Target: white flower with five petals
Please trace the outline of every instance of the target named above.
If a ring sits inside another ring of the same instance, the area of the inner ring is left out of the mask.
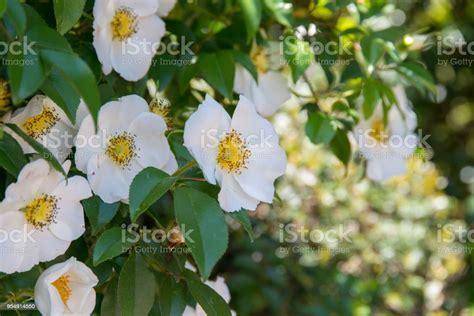
[[[258,83],[253,77],[249,71],[240,65],[236,65],[236,69],[233,90],[237,93],[245,96],[251,100],[256,106],[257,112],[264,117],[272,116],[281,106],[285,102],[291,98],[288,81],[279,70],[280,66],[278,45],[270,45],[270,48],[258,47],[253,48],[251,54],[251,59],[256,67],[258,75]],[[277,67],[274,66],[276,63]]]
[[[60,107],[49,98],[42,95],[37,95],[30,100],[26,106],[4,116],[3,121],[7,123],[12,123],[16,125],[28,135],[36,140],[49,150],[61,163],[67,158],[72,150],[73,145],[72,138],[76,135],[77,130]],[[26,155],[37,152],[20,137],[6,127],[6,131],[10,133],[18,142]]]
[[[177,163],[165,136],[166,124],[162,117],[149,111],[149,106],[144,99],[136,95],[130,95],[107,103],[101,107],[98,118],[98,129],[96,134],[92,116],[88,116],[83,120],[76,139],[76,151],[75,160],[77,168],[86,174],[93,192],[99,196],[105,203],[113,203],[119,201],[128,203],[129,188],[134,177],[142,170],[147,167],[154,167],[162,170],[170,174],[177,170]]]
[[[360,151],[363,156],[367,161],[367,177],[375,181],[382,181],[395,176],[403,175],[407,172],[406,160],[413,154],[417,147],[418,143],[418,138],[414,131],[417,125],[417,118],[410,106],[403,86],[397,85],[393,90],[399,106],[392,105],[388,115],[387,126],[384,125],[382,106],[378,104],[376,109],[373,114],[368,120],[364,119],[363,114],[360,115],[361,119],[353,132]]]
[[[167,1],[147,0],[96,0],[94,7],[94,37],[93,42],[98,58],[102,65],[103,72],[107,75],[114,69],[125,79],[129,81],[136,81],[144,77],[151,65],[152,60],[159,46],[161,39],[165,33],[165,24],[158,14],[168,11]]]
[[[88,183],[83,177],[75,176],[67,179],[59,172],[55,170],[44,160],[40,159],[26,165],[20,172],[17,182],[9,185],[5,194],[5,198],[0,204],[0,229],[7,233],[8,237],[0,243],[0,252],[2,256],[0,263],[0,272],[10,273],[27,271],[40,262],[50,261],[65,253],[72,241],[80,237],[85,232],[85,225],[83,208],[80,201],[89,198],[92,194]],[[67,173],[70,167],[70,161],[66,161],[62,166]]]
[[[185,124],[184,137],[184,144],[196,160],[202,170],[207,181],[213,184],[219,183],[221,190],[217,198],[223,210],[230,212],[238,211],[242,208],[254,211],[260,201],[272,203],[274,194],[274,181],[285,172],[287,163],[286,154],[279,145],[279,138],[270,122],[258,115],[252,102],[244,96],[241,96],[232,118],[228,114],[221,105],[208,95],[196,112],[192,114]]]
[[[56,316],[69,315],[89,315],[93,312],[96,301],[96,294],[94,288],[98,284],[98,279],[91,269],[83,263],[76,260],[73,256],[67,261],[53,265],[44,271],[40,276],[35,286],[34,297],[36,306],[42,315]]]

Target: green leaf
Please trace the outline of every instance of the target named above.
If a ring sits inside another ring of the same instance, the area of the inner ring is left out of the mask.
[[[287,6],[288,3],[282,0],[264,0],[265,7],[267,10],[276,21],[285,26],[290,28],[292,27],[291,18],[292,10],[292,6]]]
[[[92,197],[83,201],[84,209],[87,216],[92,227],[92,232],[94,235],[114,218],[118,211],[120,204],[121,203],[117,202],[112,204],[108,204],[104,202],[97,196]]]
[[[311,141],[315,144],[329,144],[333,138],[336,132],[337,128],[331,118],[331,117],[326,114],[319,112],[310,112],[309,115],[308,120],[306,124],[305,129],[306,134]]]
[[[370,42],[368,50],[366,53],[367,60],[371,65],[375,65],[382,57],[385,51],[385,41],[379,38],[370,38]]]
[[[15,0],[8,0],[8,1],[4,18],[7,23],[11,25],[15,30],[17,36],[23,35],[26,29],[27,22],[27,18],[24,9],[22,5],[19,1]]]
[[[132,222],[136,222],[139,216],[143,213],[169,190],[177,180],[177,177],[173,177],[158,169],[152,167],[148,167],[140,172],[133,180],[131,185],[129,194],[130,200],[130,214]]]
[[[201,276],[207,280],[214,266],[225,252],[228,242],[228,231],[222,211],[216,201],[207,195],[191,188],[179,187],[174,191],[174,202],[176,219],[180,227],[184,227],[185,230],[190,231],[186,244],[191,251],[194,259],[198,266]]]
[[[255,35],[258,30],[260,24],[262,13],[262,5],[260,0],[237,0],[242,10],[243,16],[245,22],[247,33],[247,42],[250,42]]]
[[[5,124],[26,142],[44,159],[50,162],[54,168],[65,176],[67,176],[62,166],[54,156],[48,149],[44,147],[38,142],[33,138],[28,135],[16,125],[11,123]]]
[[[44,68],[35,49],[27,45],[27,46],[22,45],[15,52],[11,51],[8,56],[8,72],[12,94],[13,103],[18,104],[22,101],[36,92],[44,81],[46,77]]]
[[[28,31],[26,35],[31,42],[35,42],[35,49],[50,49],[58,51],[73,53],[73,51],[68,41],[55,30],[40,22],[36,22],[38,23],[34,25]]]
[[[243,227],[247,233],[249,237],[252,242],[254,241],[254,237],[253,232],[252,225],[246,210],[242,210],[238,212],[229,213],[229,215],[238,221]]]
[[[113,278],[110,282],[108,286],[101,304],[101,315],[114,316],[121,316],[121,313],[119,303],[117,299],[118,282],[117,278]]]
[[[230,316],[231,312],[228,305],[222,297],[206,284],[202,283],[198,276],[193,272],[186,269],[183,273],[187,283],[189,291],[199,305],[201,306],[208,316]]]
[[[75,89],[71,84],[55,66],[51,70],[47,79],[43,84],[40,89],[58,105],[66,114],[72,123],[75,124],[76,120],[76,116],[77,110],[79,106],[80,100],[80,96]]]
[[[436,95],[437,93],[437,89],[433,78],[431,74],[425,67],[418,63],[408,61],[403,63],[398,66],[397,71],[407,78],[407,80],[420,90],[424,88],[428,89],[431,92]]]
[[[54,10],[56,21],[56,28],[60,34],[64,34],[72,28],[80,18],[86,2],[86,0],[76,0],[72,1],[68,0],[54,0]]]
[[[105,261],[115,257],[123,253],[129,249],[132,245],[134,236],[124,229],[118,227],[114,227],[104,232],[98,239],[95,246],[93,253],[93,265],[96,266]]]
[[[241,52],[242,51],[233,50],[232,53],[234,56],[235,61],[245,68],[252,76],[255,80],[256,81],[258,81],[258,73],[256,67],[251,60],[248,54]]]
[[[186,307],[186,291],[185,284],[176,282],[174,278],[169,275],[165,274],[158,274],[158,296],[161,316],[182,316],[184,311]]]
[[[120,273],[118,288],[118,299],[122,313],[122,315],[145,316],[147,315],[153,306],[156,294],[155,279],[154,274],[148,269],[142,256],[138,254],[132,253],[125,263]]]
[[[0,0],[0,18],[3,17],[4,14],[7,8],[7,0]]]
[[[227,98],[232,99],[235,71],[235,62],[232,53],[227,50],[223,50],[216,53],[203,53],[200,57],[198,61],[202,74],[205,80]]]
[[[42,49],[41,54],[42,58],[52,66],[56,66],[61,75],[69,81],[76,92],[81,96],[95,120],[97,123],[97,118],[101,103],[97,83],[93,73],[89,67],[77,54],[48,49]]]
[[[346,165],[349,163],[351,156],[351,148],[349,140],[346,131],[342,129],[338,129],[335,135],[330,144],[332,151],[341,162]]]
[[[283,45],[284,51],[284,56],[290,67],[292,74],[293,81],[295,82],[303,75],[305,71],[310,65],[314,59],[314,54],[308,42],[300,40],[293,34],[289,34],[285,37]]]
[[[380,94],[379,92],[377,83],[375,79],[370,78],[366,78],[365,84],[364,85],[362,89],[363,99],[364,97],[363,104],[363,110],[364,116],[366,119],[370,117],[373,113],[376,107],[380,100]]]
[[[11,135],[3,131],[2,132],[2,136],[0,140],[0,166],[6,170],[10,174],[16,178],[19,173],[23,167],[28,162],[24,155],[21,147]]]

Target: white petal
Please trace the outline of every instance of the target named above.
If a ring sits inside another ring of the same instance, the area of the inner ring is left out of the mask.
[[[258,88],[261,92],[264,97],[264,101],[256,103],[257,111],[263,116],[269,116],[275,113],[281,106],[285,102],[290,99],[291,95],[288,85],[288,81],[281,73],[274,71],[268,71],[268,72],[259,76]]]
[[[249,210],[255,210],[259,202],[258,200],[253,198],[244,192],[236,181],[231,174],[223,173],[221,187],[221,189],[218,195],[218,200],[221,207],[224,211],[229,212],[233,212],[241,210],[243,208]]]
[[[165,32],[165,24],[156,14],[139,19],[138,24],[138,32],[126,41],[113,41],[111,48],[111,60],[113,68],[125,79],[129,81],[136,81],[144,77],[150,68],[152,60],[159,46],[161,39]]]
[[[285,152],[277,144],[273,148],[269,148],[254,150],[247,163],[247,169],[243,170],[241,174],[236,174],[235,178],[244,192],[256,199],[268,203],[272,203],[274,195],[274,181],[285,173],[287,164],[287,160]]]
[[[135,135],[135,142],[138,157],[134,159],[144,168],[145,168],[150,166],[161,169],[167,164],[172,154],[168,143],[164,133],[166,129],[166,125],[164,121],[160,116],[150,112],[144,112],[131,123],[129,131],[132,135]]]
[[[68,248],[70,244],[70,241],[63,240],[58,238],[47,229],[41,230],[35,230],[31,235],[34,242],[29,242],[28,245],[39,250],[39,260],[42,262],[50,261],[61,255],[65,253]]]
[[[105,141],[103,138],[103,134],[101,130],[98,131],[98,134],[95,133],[95,129],[93,119],[91,115],[88,115],[83,121],[81,125],[78,133],[75,140],[76,151],[75,156],[75,163],[77,168],[84,173],[87,173],[87,167],[89,160],[98,155],[102,154],[105,149]]]
[[[79,202],[80,201],[88,198],[92,196],[91,188],[90,188],[89,184],[86,179],[80,176],[74,176],[60,182],[59,184],[52,193],[52,195],[60,197],[64,201],[75,201]]]
[[[166,165],[162,167],[162,170],[171,175],[176,172],[178,168],[178,164],[176,158],[172,152],[171,153],[169,159]]]
[[[134,12],[135,13],[140,16],[145,16],[155,14],[158,8],[158,2],[155,0],[115,0],[116,8],[125,7],[132,8]]]
[[[230,131],[230,117],[220,104],[215,101],[212,97],[206,95],[204,102],[200,104],[198,110],[190,116],[185,125],[184,132],[184,144],[191,154],[196,160],[202,170],[207,181],[213,184],[216,184],[215,175],[217,149],[220,137],[224,134]]]
[[[94,22],[93,43],[98,59],[102,65],[102,70],[105,75],[111,74],[112,68],[111,56],[112,34],[109,25],[103,27],[96,25],[96,22]]]
[[[367,165],[367,174],[368,178],[377,181],[383,181],[395,176],[404,175],[407,169],[406,166],[406,160],[401,158],[393,157],[386,157],[388,158],[383,158],[368,160]]]
[[[26,253],[25,243],[21,235],[26,226],[25,218],[23,212],[13,211],[0,214],[0,228],[2,232],[0,235],[0,252],[1,256],[0,265],[0,272],[10,274],[16,272],[20,266]],[[15,233],[14,238],[10,238],[6,235],[10,235],[13,230],[21,233]]]
[[[58,204],[58,208],[55,220],[48,228],[56,237],[63,240],[70,241],[74,240],[78,238],[83,234],[85,230],[85,226],[84,213],[82,205],[78,202],[64,201],[60,200]]]
[[[158,9],[157,14],[162,17],[166,17],[169,13],[174,7],[176,3],[176,0],[158,0]]]
[[[122,169],[114,164],[115,163],[105,156],[99,156],[90,160],[88,165],[87,172],[89,183],[94,193],[98,195],[103,201],[110,204],[128,198],[128,192],[130,183],[127,182],[122,173]]]
[[[137,95],[129,95],[120,98],[118,101],[111,101],[102,106],[99,115],[98,125],[102,132],[109,136],[116,133],[120,133],[126,131],[131,122],[143,112],[148,112],[148,104],[144,99]]]
[[[245,95],[249,98],[252,98],[251,91],[252,93],[252,86],[255,87],[257,86],[257,83],[249,72],[244,67],[240,65],[236,65],[235,76],[234,81],[234,85],[233,89],[236,93]]]

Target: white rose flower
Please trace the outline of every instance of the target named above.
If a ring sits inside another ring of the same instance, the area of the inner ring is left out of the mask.
[[[120,201],[128,203],[129,188],[134,177],[142,170],[147,167],[154,167],[171,174],[177,170],[177,163],[165,136],[166,124],[162,117],[149,111],[149,106],[144,99],[136,95],[130,95],[121,98],[117,101],[107,102],[100,110],[98,120],[98,129],[96,134],[92,117],[88,116],[83,120],[76,139],[76,151],[75,160],[77,168],[86,174],[92,189],[104,202],[109,203]]]
[[[62,163],[68,157],[72,150],[73,144],[73,139],[77,131],[62,109],[49,98],[42,95],[37,95],[30,100],[26,106],[17,110],[12,113],[7,113],[3,120],[7,123],[12,123],[21,128],[24,132],[50,150],[53,155]],[[18,142],[26,154],[35,153],[35,150],[21,138],[8,128],[5,130],[10,133]]]
[[[219,183],[221,189],[218,199],[222,209],[229,212],[238,211],[242,208],[254,211],[260,201],[272,203],[274,194],[274,181],[285,172],[287,161],[285,152],[279,145],[279,138],[271,124],[256,113],[254,104],[244,96],[241,96],[232,119],[218,102],[207,95],[204,101],[186,122],[184,132],[184,144],[196,160],[202,170],[207,181],[213,184]]]
[[[94,37],[93,42],[98,58],[102,65],[103,72],[107,75],[114,69],[125,79],[129,81],[136,81],[144,77],[151,65],[152,60],[159,46],[161,39],[165,33],[165,24],[158,15],[158,9],[162,2],[155,0],[96,0],[93,11],[94,17]],[[166,9],[166,1],[164,4],[162,9]]]
[[[0,272],[10,273],[27,271],[40,262],[50,261],[65,253],[72,241],[80,237],[85,232],[84,212],[80,201],[89,198],[92,194],[88,183],[84,177],[76,176],[67,179],[60,173],[54,169],[44,160],[40,159],[29,163],[21,170],[17,182],[9,185],[5,194],[5,198],[0,204],[0,229],[8,235],[5,241],[0,242],[0,251],[2,258],[0,262]],[[70,169],[70,161],[66,161],[63,166],[66,172]]]
[[[413,154],[417,147],[418,139],[414,132],[417,125],[417,119],[416,115],[410,107],[404,88],[400,84],[393,89],[399,104],[399,108],[394,104],[388,114],[388,126],[384,126],[382,109],[381,104],[378,104],[376,109],[371,117],[366,121],[361,113],[360,123],[355,128],[355,137],[361,153],[367,161],[367,177],[376,181],[382,181],[394,176],[404,175],[407,169],[406,164],[406,160]]]
[[[258,83],[252,76],[249,71],[240,65],[236,66],[234,85],[233,89],[236,93],[244,95],[254,103],[259,114],[265,117],[270,116],[276,112],[284,102],[291,98],[288,81],[277,68],[280,68],[279,53],[278,49],[268,49],[261,47],[253,47],[251,54],[251,58],[257,69],[258,75]]]
[[[69,315],[89,315],[93,312],[96,301],[96,294],[94,288],[98,284],[98,279],[91,269],[83,263],[78,261],[73,256],[67,261],[53,265],[44,271],[40,276],[35,286],[34,294],[35,304],[42,315],[56,316]]]

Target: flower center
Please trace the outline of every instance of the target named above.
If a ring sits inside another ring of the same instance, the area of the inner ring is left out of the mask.
[[[70,279],[69,275],[64,274],[56,280],[55,281],[51,283],[57,290],[64,304],[67,304],[67,302],[71,295],[71,290],[69,285]]]
[[[137,16],[131,8],[123,7],[116,10],[115,14],[111,22],[112,34],[113,39],[123,41],[129,38],[137,32]]]
[[[57,204],[58,200],[56,197],[49,195],[43,195],[37,198],[36,198],[26,206],[25,211],[26,220],[37,229],[42,229],[50,225],[54,220],[56,216],[57,212]]]
[[[266,73],[269,69],[270,67],[266,51],[264,48],[258,47],[252,51],[251,55],[251,59],[252,61],[255,65],[259,73]]]
[[[165,121],[166,125],[170,126],[171,120],[169,116],[170,112],[170,103],[167,99],[158,97],[154,97],[156,98],[153,98],[149,105],[150,112],[154,113],[161,116]]]
[[[388,134],[386,130],[385,126],[382,120],[377,120],[372,123],[371,128],[368,135],[378,143],[385,143],[388,137]]]
[[[125,132],[124,133],[111,137],[108,142],[106,152],[107,156],[113,160],[117,165],[121,167],[125,167],[129,165],[132,159],[137,156],[136,151],[135,140],[135,136]]]
[[[23,128],[26,134],[36,139],[49,133],[53,127],[59,120],[59,116],[54,108],[46,106],[44,106],[42,112],[36,115],[25,120],[23,124]]]
[[[6,113],[9,110],[11,102],[10,101],[10,93],[7,80],[1,79],[0,80],[0,114]]]
[[[217,161],[218,165],[224,170],[230,173],[241,173],[243,169],[247,169],[247,162],[251,154],[250,150],[247,147],[245,142],[242,137],[242,135],[234,130],[230,131],[232,132],[227,133],[223,139],[220,142],[218,146]]]

